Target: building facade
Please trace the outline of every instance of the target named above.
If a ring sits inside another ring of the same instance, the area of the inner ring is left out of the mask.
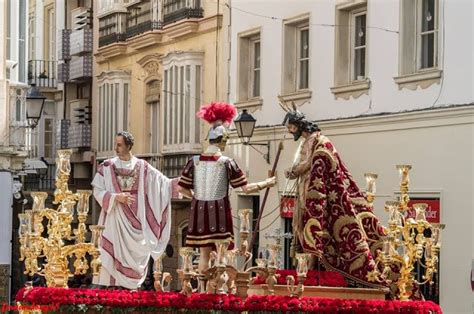
[[[201,141],[207,131],[194,115],[202,104],[215,100],[225,99],[227,88],[225,76],[227,63],[222,64],[225,54],[223,42],[227,39],[222,10],[215,2],[194,0],[146,0],[142,1],[96,1],[94,9],[94,76],[92,145],[97,153],[97,162],[114,156],[114,139],[117,132],[125,129],[135,136],[134,156],[145,159],[170,178],[179,176],[190,155],[199,154],[202,149]],[[184,243],[187,225],[189,202],[175,198],[173,202],[172,232],[164,263],[165,270],[175,270],[178,263],[179,249]],[[100,212],[95,211],[95,220]]]
[[[2,209],[0,216],[0,221],[7,222],[1,230],[0,241],[0,302],[5,303],[9,302],[12,291],[10,276],[13,272],[12,261],[15,257],[12,253],[13,228],[12,223],[15,210],[22,206],[20,202],[22,185],[20,176],[24,167],[24,161],[28,156],[26,137],[28,132],[28,125],[26,119],[26,94],[28,89],[27,80],[27,44],[26,37],[27,31],[26,18],[28,10],[26,0],[17,1],[4,0],[0,2],[0,14],[1,18],[0,29],[0,101],[3,105],[0,114],[0,187],[3,192],[0,198],[0,205]]]
[[[472,147],[474,130],[474,114],[472,40],[472,3],[464,1],[423,0],[379,1],[350,0],[338,1],[297,1],[285,6],[280,2],[253,2],[234,0],[225,7],[231,14],[231,45],[229,99],[241,109],[247,109],[258,121],[251,141],[262,144],[269,142],[270,163],[274,161],[278,143],[283,140],[284,148],[278,166],[278,189],[272,189],[263,216],[259,238],[260,248],[273,241],[278,234],[291,231],[291,221],[280,215],[279,202],[285,191],[286,182],[283,173],[294,161],[297,145],[281,124],[285,114],[278,104],[278,96],[290,103],[294,102],[309,118],[316,121],[325,134],[333,141],[361,188],[365,187],[364,173],[371,172],[379,174],[375,211],[385,225],[388,220],[382,204],[396,196],[399,183],[395,164],[409,164],[413,166],[410,185],[411,199],[436,200],[440,206],[439,222],[445,224],[440,261],[439,284],[433,292],[444,311],[451,313],[467,313],[472,311],[472,290],[468,279],[474,254],[474,218],[472,214],[473,200],[469,195],[473,187]],[[234,139],[229,150],[247,172],[251,182],[264,179],[272,167],[253,148],[240,145],[240,139]],[[258,210],[264,194],[248,196],[233,193],[234,208],[251,208]],[[285,251],[281,256],[283,264],[288,264],[289,241],[285,241]],[[465,28],[469,34],[464,40],[458,36]],[[267,153],[265,146],[258,146],[262,154]]]

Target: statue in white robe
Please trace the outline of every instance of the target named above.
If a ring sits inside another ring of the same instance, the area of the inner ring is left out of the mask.
[[[102,208],[98,224],[105,226],[100,247],[102,267],[99,275],[93,278],[93,284],[108,286],[118,286],[130,289],[138,289],[145,279],[149,260],[151,256],[155,260],[163,254],[170,237],[172,181],[145,161],[132,156],[130,150],[132,145],[127,144],[128,132],[119,132],[116,138],[116,146],[117,157],[104,161],[99,167],[92,183],[94,190],[94,196]],[[128,155],[123,152],[123,147],[117,149],[119,142],[124,142],[128,151]]]

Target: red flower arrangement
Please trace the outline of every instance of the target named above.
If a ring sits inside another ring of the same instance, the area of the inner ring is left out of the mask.
[[[407,313],[438,314],[443,313],[438,305],[430,301],[411,301],[407,302],[395,301],[335,299],[313,297],[265,296],[254,295],[244,299],[233,295],[201,294],[197,293],[187,297],[179,293],[160,293],[152,291],[137,291],[119,290],[47,288],[37,287],[29,290],[21,289],[16,296],[16,301],[23,304],[40,305],[61,305],[60,311],[83,311],[108,308],[114,312],[125,308],[129,311],[178,311],[182,310],[189,311],[226,311],[239,312],[246,311],[254,313],[263,311],[284,313],[289,312],[345,313],[361,314],[370,313]]]
[[[348,285],[344,277],[340,273],[332,271],[325,271],[309,270],[307,274],[306,280],[304,282],[304,286],[317,286],[319,281],[319,285],[329,287],[347,287]],[[295,278],[295,284],[299,283],[298,282],[296,270],[277,270],[277,275],[280,275],[277,279],[277,285],[286,285],[286,277],[290,275]],[[257,276],[254,281],[254,284],[265,284],[265,279],[261,276]]]

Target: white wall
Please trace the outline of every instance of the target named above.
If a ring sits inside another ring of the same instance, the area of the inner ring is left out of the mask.
[[[277,0],[231,0],[232,11],[230,79],[230,102],[236,101],[237,59],[237,37],[241,32],[261,26],[261,93],[264,106],[252,113],[261,127],[256,129],[252,141],[271,141],[271,158],[273,163],[278,142],[285,134],[281,124],[284,114],[277,103],[277,95],[281,94],[282,58],[282,20],[310,11],[310,88],[313,100],[300,108],[309,118],[317,121],[323,132],[332,139],[361,188],[365,187],[364,172],[374,172],[379,174],[377,198],[375,203],[376,213],[386,225],[387,217],[381,206],[398,190],[398,175],[394,165],[407,163],[412,165],[410,190],[414,192],[439,194],[441,198],[441,222],[448,225],[443,233],[441,257],[441,305],[445,313],[472,313],[473,297],[470,285],[471,262],[474,258],[473,167],[474,149],[474,105],[457,107],[451,105],[465,105],[474,103],[474,62],[473,58],[474,30],[472,22],[474,15],[473,2],[466,0],[440,1],[440,67],[443,71],[441,83],[417,90],[399,89],[393,78],[398,75],[399,38],[397,33],[368,28],[367,76],[372,80],[369,94],[350,100],[336,99],[330,90],[334,83],[334,28],[315,24],[335,24],[335,1],[325,0],[318,1],[300,0],[289,1]],[[399,27],[399,0],[368,0],[368,25],[398,31]],[[251,148],[231,144],[227,150],[247,173],[251,182],[264,179],[271,166]],[[278,210],[270,212],[277,204],[285,183],[283,172],[293,161],[297,145],[288,135],[279,164],[279,189],[271,189],[262,224],[266,226],[278,216]],[[238,209],[234,192],[232,199],[233,209]],[[281,227],[278,219],[270,229]],[[260,243],[264,245],[268,242],[261,234]],[[370,115],[366,117],[338,120],[361,115]],[[266,18],[257,15],[277,18]]]
[[[329,88],[334,85],[334,46],[335,28],[330,26],[319,26],[313,24],[335,24],[335,1],[294,1],[290,4],[286,1],[262,1],[232,0],[232,41],[233,45],[231,67],[230,101],[236,101],[237,57],[237,33],[257,27],[261,27],[261,65],[263,109],[254,113],[259,125],[274,125],[280,123],[281,118],[273,113],[279,109],[275,97],[281,93],[282,44],[282,18],[289,18],[302,13],[310,12],[310,90],[312,90],[312,100],[300,109],[316,120],[321,120],[387,112],[396,112],[455,104],[464,104],[472,102],[474,98],[472,93],[473,83],[472,71],[473,67],[472,48],[474,33],[472,25],[473,7],[471,1],[463,0],[450,1],[440,0],[440,36],[445,38],[444,44],[440,39],[440,61],[443,74],[441,84],[434,84],[427,88],[414,91],[405,89],[400,90],[392,78],[398,75],[398,33],[371,28],[367,28],[368,44],[367,58],[368,68],[367,74],[371,81],[371,88],[368,95],[364,95],[354,100],[335,99]],[[399,27],[399,1],[368,0],[368,25],[398,31]],[[265,16],[277,17],[278,19],[265,18],[240,11],[238,9]]]

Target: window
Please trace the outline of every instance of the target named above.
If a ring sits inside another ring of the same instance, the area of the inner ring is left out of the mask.
[[[14,115],[16,123],[17,122],[22,122],[26,120],[26,97],[24,91],[20,89],[17,89],[16,92],[15,103],[15,107],[14,111],[15,115]]]
[[[199,52],[187,52],[183,53],[172,53],[163,58],[164,75],[162,88],[163,110],[162,124],[163,126],[163,145],[162,152],[192,152],[200,149],[200,132],[199,121],[195,115],[201,103],[202,87],[202,64],[203,54]]]
[[[49,39],[48,44],[48,56],[49,60],[56,60],[56,27],[55,12],[54,8],[49,8],[47,11],[48,25],[47,23],[48,39]]]
[[[7,46],[6,56],[7,60],[10,60],[11,58],[11,30],[12,32],[11,17],[12,12],[11,1],[13,0],[7,0],[7,15],[6,13],[7,23],[6,42],[7,43],[6,48]]]
[[[159,145],[160,137],[161,133],[159,127],[159,113],[160,105],[159,107],[160,95],[160,81],[154,80],[148,83],[147,82],[146,100],[148,112],[147,116],[149,117],[149,124],[148,128],[150,143],[149,148],[149,152],[155,154],[159,153]]]
[[[352,0],[340,4],[336,6],[335,48],[334,86],[330,89],[337,99],[339,97],[346,99],[359,97],[364,94],[367,94],[370,87],[370,82],[367,76],[367,17],[367,3],[364,1],[356,1]]]
[[[351,34],[352,41],[351,54],[352,76],[352,81],[359,81],[365,79],[365,75],[366,71],[365,67],[366,61],[366,11],[359,13],[352,13]]]
[[[18,46],[18,81],[26,83],[26,66],[27,62],[26,57],[26,25],[27,27],[26,12],[27,8],[26,4],[26,0],[19,0],[19,18],[18,23],[19,21]]]
[[[298,84],[297,82],[298,89],[304,89],[308,88],[309,68],[309,31],[308,27],[298,28],[298,49],[299,47],[298,56],[298,71],[297,69],[298,77]]]
[[[34,157],[43,157],[53,162],[52,158],[54,158],[55,151],[54,150],[54,143],[55,135],[54,137],[55,125],[55,119],[54,115],[55,107],[55,102],[46,100],[44,105],[43,114],[41,117],[41,120],[38,126],[38,138],[37,143],[38,147],[36,149],[37,155]]]
[[[129,91],[130,77],[128,73],[123,71],[110,71],[112,72],[103,73],[98,77],[99,93],[98,119],[100,127],[98,129],[98,152],[107,152],[113,150],[114,140],[115,134],[119,131],[124,130],[128,130],[128,119]]]
[[[395,82],[399,84],[399,88],[405,88],[415,89],[419,86],[425,88],[434,83],[439,83],[442,71],[441,72],[439,61],[439,34],[438,30],[439,20],[439,0],[400,0],[400,31],[399,76],[394,78]]]
[[[287,100],[309,99],[311,94],[308,90],[310,82],[310,67],[311,63],[310,46],[310,39],[309,14],[304,14],[284,21],[283,30],[283,76],[282,83],[283,99],[290,94],[294,95]]]
[[[437,12],[436,8],[437,2],[436,0],[421,0],[418,4],[418,30],[419,30],[417,39],[418,43],[417,47],[418,53],[418,69],[426,69],[435,67],[437,64],[437,49],[434,48],[437,46]]]
[[[255,39],[251,41],[251,46],[250,51],[252,63],[251,68],[249,72],[251,85],[252,86],[251,93],[249,98],[252,98],[260,96],[260,39]]]
[[[261,93],[261,51],[260,28],[257,28],[240,33],[238,42],[239,44],[238,51],[239,49],[237,88],[238,106],[261,105],[263,101],[260,99]]]
[[[29,17],[29,43],[28,41],[29,49],[29,60],[34,60],[36,59],[35,48],[35,16],[34,14],[30,14]]]
[[[44,118],[43,147],[43,156],[41,157],[48,158],[53,158],[54,156],[54,148],[53,144],[54,136],[54,118],[46,117]]]

